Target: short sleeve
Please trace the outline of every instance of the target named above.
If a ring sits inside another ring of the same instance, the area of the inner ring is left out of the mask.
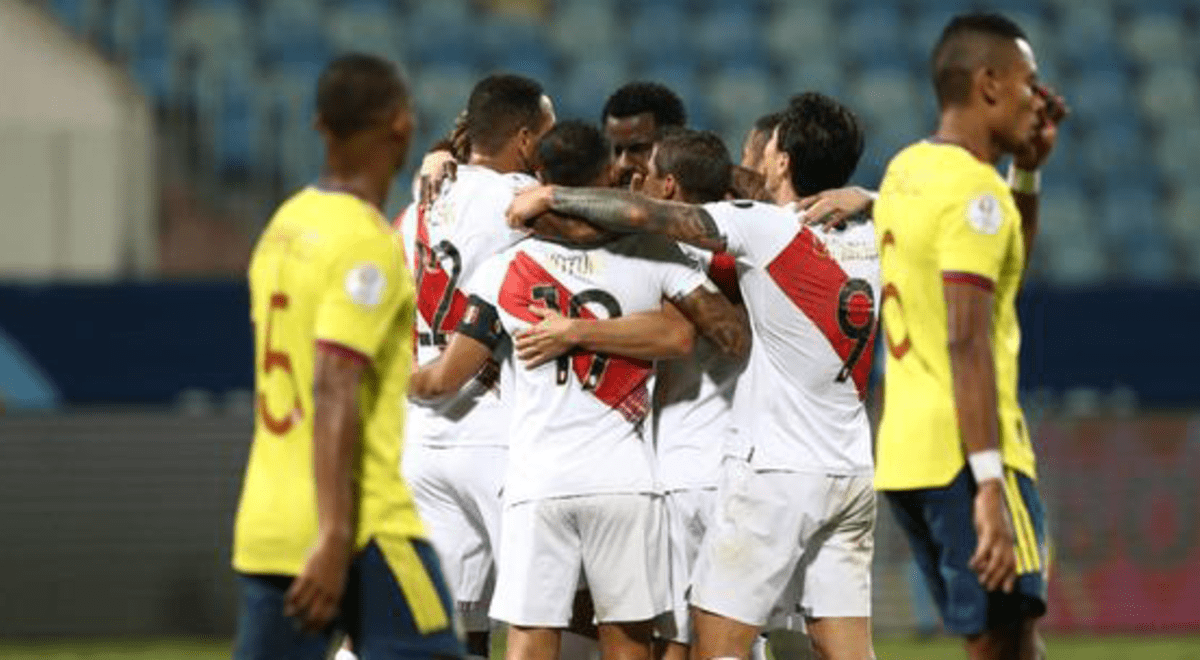
[[[709,203],[702,206],[716,224],[718,232],[725,238],[727,254],[756,266],[763,265],[772,258],[789,242],[794,238],[800,227],[800,222],[797,216],[789,210],[772,204],[744,200]]]
[[[401,250],[395,235],[381,235],[349,245],[334,260],[326,278],[316,314],[315,338],[319,342],[329,343],[373,359],[388,339],[400,330],[397,325],[402,313],[413,306],[415,293],[403,262]]]
[[[651,243],[655,253],[652,259],[646,262],[653,265],[659,272],[663,295],[669,298],[679,298],[687,295],[706,284],[712,286],[704,270],[704,263],[694,254],[687,253],[674,241],[662,240]]]
[[[939,269],[945,274],[965,276],[969,278],[983,278],[990,286],[999,276],[1010,246],[1014,229],[1020,225],[1010,192],[998,186],[985,183],[974,187],[948,205],[938,224],[937,256]]]

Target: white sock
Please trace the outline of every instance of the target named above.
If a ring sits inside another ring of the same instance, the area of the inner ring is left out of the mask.
[[[338,650],[334,656],[334,660],[357,660],[357,656],[351,651],[343,647]]]

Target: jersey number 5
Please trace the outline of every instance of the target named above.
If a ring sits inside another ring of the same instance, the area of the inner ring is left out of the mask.
[[[269,410],[266,395],[261,389],[257,392],[256,407],[258,418],[266,429],[274,435],[285,435],[303,415],[299,393],[295,387],[295,378],[291,358],[288,353],[272,349],[271,340],[273,318],[276,312],[286,310],[289,305],[289,297],[280,291],[270,296],[263,340],[262,362],[260,366],[259,376],[264,382],[259,384],[261,388],[272,371],[276,369],[282,370],[286,375],[293,388],[294,400],[292,408],[281,418],[274,417]]]

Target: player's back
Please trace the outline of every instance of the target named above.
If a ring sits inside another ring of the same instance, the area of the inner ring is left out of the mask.
[[[465,311],[466,299],[460,290],[484,261],[524,236],[508,228],[505,222],[505,213],[516,191],[537,181],[526,175],[516,173],[502,174],[485,167],[463,165],[458,168],[456,179],[447,185],[426,214],[409,212],[401,228],[405,249],[412,264],[417,287],[416,356],[418,364],[428,363],[440,354]],[[507,410],[493,382],[475,382],[461,393],[434,406],[424,403],[409,403],[408,441],[434,445],[503,445],[507,443],[506,430]]]
[[[516,368],[509,469],[505,497],[509,504],[535,498],[658,491],[653,465],[653,449],[643,427],[649,409],[654,365],[642,360],[577,351],[534,369]],[[497,309],[500,322],[509,335],[538,322],[529,306],[547,306],[577,318],[611,318],[660,308],[663,297],[685,296],[708,281],[701,270],[673,242],[655,237],[629,236],[595,249],[577,249],[534,239],[524,241],[488,262],[473,281],[470,292]]]
[[[1006,464],[1033,476],[1034,460],[1016,394],[1020,334],[1014,305],[1025,261],[1019,214],[1007,185],[993,167],[956,145],[922,142],[906,148],[890,162],[875,211],[885,283],[882,311],[888,345],[885,393],[887,408],[879,432],[877,485],[881,488],[919,488],[946,485],[963,465],[947,345],[948,327],[944,281],[971,283],[993,292],[993,349],[996,368],[1002,447]]]
[[[251,317],[255,332],[256,408],[255,435],[245,479],[235,535],[235,567],[246,573],[296,574],[302,566],[317,531],[312,459],[314,403],[314,368],[318,344],[325,343],[328,350],[347,352],[368,361],[360,392],[361,470],[358,475],[358,547],[375,534],[422,535],[421,525],[412,508],[411,499],[395,468],[400,456],[403,415],[401,405],[411,365],[410,322],[413,290],[399,245],[379,210],[352,195],[309,187],[285,202],[269,223],[255,249],[250,263]]]
[[[738,384],[734,407],[736,432],[730,449],[740,452],[753,445],[752,463],[758,468],[850,474],[869,473],[872,467],[869,424],[862,404],[870,371],[875,335],[875,313],[879,292],[879,264],[871,223],[858,221],[841,231],[821,231],[803,226],[792,209],[768,204],[744,202],[724,202],[704,206],[727,237],[729,251],[737,256],[742,273],[740,284],[755,334],[749,363]]]
[[[715,487],[724,446],[733,426],[732,405],[738,378],[746,366],[746,361],[734,359],[725,355],[705,337],[697,335],[692,355],[656,363],[655,418],[655,443],[661,479],[665,490]],[[736,283],[737,277],[736,266],[732,259],[714,259],[713,253],[684,244],[679,247],[703,266],[715,283],[723,280]],[[724,268],[730,272],[716,272]]]

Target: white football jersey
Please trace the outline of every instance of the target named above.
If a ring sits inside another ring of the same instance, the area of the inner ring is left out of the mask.
[[[466,309],[467,300],[461,289],[485,260],[521,240],[525,235],[508,227],[504,218],[517,190],[536,184],[536,179],[520,173],[501,174],[487,167],[459,165],[455,181],[446,184],[427,214],[418,214],[414,207],[407,210],[401,230],[406,254],[412,266],[417,294],[414,346],[416,364],[426,364],[441,354]],[[486,371],[463,388],[459,395],[437,404],[408,402],[405,441],[435,446],[506,446],[509,409],[501,397],[511,375],[495,368]]]
[[[655,402],[656,447],[661,481],[666,491],[716,487],[724,446],[733,428],[732,406],[737,379],[746,366],[746,361],[733,359],[724,355],[706,338],[698,335],[692,355],[658,363]],[[713,253],[682,243],[679,247],[698,261],[715,282],[725,280],[736,282],[736,271],[725,274],[712,271],[721,268],[736,269],[732,259],[714,260]]]
[[[870,474],[873,464],[869,424],[864,404],[874,351],[880,290],[879,262],[872,222],[854,223],[844,230],[826,232],[804,226],[793,210],[770,204],[740,201],[704,205],[727,241],[727,251],[739,260],[741,288],[755,334],[748,366],[738,384],[734,405],[735,427],[730,450],[750,456],[754,468],[844,474]]]
[[[599,494],[659,492],[652,444],[643,425],[649,412],[654,369],[651,362],[578,350],[532,370],[516,364],[505,501],[509,504],[535,499]],[[539,319],[528,310],[531,306],[547,306],[577,318],[607,318],[660,309],[663,297],[684,296],[709,283],[703,271],[672,242],[658,237],[628,236],[596,249],[576,249],[537,239],[526,240],[485,263],[467,287],[473,304],[494,311],[504,334],[511,335],[536,323]],[[468,322],[481,310],[470,308]]]

